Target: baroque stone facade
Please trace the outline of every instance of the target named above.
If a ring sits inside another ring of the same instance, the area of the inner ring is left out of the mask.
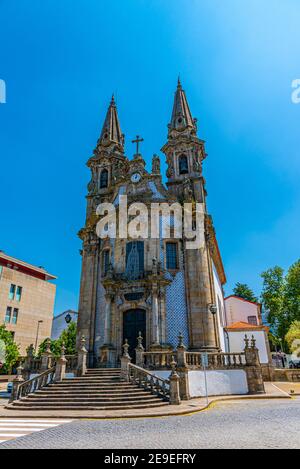
[[[129,352],[134,360],[138,331],[142,332],[145,350],[174,349],[179,333],[183,334],[185,346],[190,350],[201,351],[215,351],[220,349],[218,309],[213,272],[217,272],[219,284],[225,284],[225,275],[211,218],[207,212],[205,182],[202,173],[202,163],[206,156],[204,141],[197,136],[197,120],[192,118],[184,90],[178,81],[171,120],[169,125],[167,142],[162,149],[167,161],[167,184],[163,184],[159,157],[154,155],[152,161],[152,172],[147,172],[145,162],[138,149],[140,138],[136,140],[138,150],[131,161],[126,157],[124,147],[124,136],[121,131],[114,97],[110,104],[99,140],[92,156],[87,163],[91,171],[91,180],[88,186],[86,223],[79,235],[82,241],[82,267],[78,327],[78,345],[83,334],[86,338],[86,343],[89,354],[89,366],[115,366],[119,364],[125,338],[129,343]],[[100,203],[111,202],[117,211],[126,209],[121,204],[120,195],[128,195],[128,208],[132,202],[144,203],[150,209],[151,204],[202,203],[204,207],[201,222],[204,242],[199,249],[186,249],[188,240],[184,236],[180,239],[172,238],[172,220],[170,220],[171,233],[169,240],[162,237],[162,226],[166,219],[161,218],[160,233],[158,238],[137,239],[115,238],[99,239],[96,233],[96,226],[99,219],[95,212]]]

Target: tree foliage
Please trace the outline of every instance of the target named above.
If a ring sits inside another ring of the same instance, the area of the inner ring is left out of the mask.
[[[286,335],[285,339],[291,351],[292,352],[296,352],[295,351],[300,349],[300,321],[294,321],[291,325],[289,330],[287,334]]]
[[[66,352],[65,350],[66,355],[74,355],[76,352],[76,344],[77,326],[75,322],[71,322],[68,326],[68,328],[63,331],[59,339],[55,340],[51,340],[51,344],[50,347],[51,351],[55,357],[59,357],[61,353],[62,344],[64,344],[66,348]],[[40,344],[38,352],[39,357],[46,349],[48,338]]]
[[[290,328],[294,321],[300,321],[300,259],[289,268],[286,276],[282,267],[276,266],[269,269],[261,274],[263,279],[262,302],[267,315],[267,319],[271,326],[273,334],[278,338],[282,340],[289,346],[286,337]]]
[[[5,363],[0,372],[10,374],[14,365],[16,364],[20,356],[19,350],[19,346],[15,343],[11,332],[7,330],[5,325],[0,325],[0,339],[3,343],[5,348]]]
[[[254,293],[247,284],[237,282],[233,290],[233,293],[234,295],[249,301],[258,303],[258,298],[256,297]]]

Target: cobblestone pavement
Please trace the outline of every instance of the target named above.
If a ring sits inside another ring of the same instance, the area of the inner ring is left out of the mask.
[[[81,420],[40,432],[6,443],[0,444],[0,449],[37,448],[70,448],[77,449],[84,448],[129,449],[139,448],[148,449],[234,448],[300,448],[300,399],[286,400],[276,400],[238,401],[217,404],[213,409],[188,416],[160,418],[112,420]]]

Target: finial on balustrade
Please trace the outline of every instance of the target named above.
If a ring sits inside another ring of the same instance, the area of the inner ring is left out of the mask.
[[[137,348],[140,350],[144,350],[143,343],[143,339],[141,331],[139,331],[139,336],[137,338],[138,343]]]
[[[51,339],[49,338],[47,338],[45,342],[45,347],[46,345],[45,352],[46,353],[51,354]]]
[[[128,352],[129,348],[128,339],[125,339],[125,342],[123,346],[123,351],[124,349],[123,356],[125,357],[129,357],[129,353]]]
[[[175,358],[176,357],[172,356],[170,364],[172,372],[171,370],[171,373],[172,377],[173,375],[177,375],[176,368],[177,364],[175,360]]]
[[[86,352],[87,354],[86,346],[85,348],[86,343],[86,339],[84,335],[81,336],[80,345],[80,351],[82,352]]]
[[[180,332],[178,336],[178,344],[177,348],[185,348],[183,341],[184,338],[182,333]]]
[[[256,348],[256,338],[255,340],[254,335],[252,335],[251,342],[251,348],[254,349]]]
[[[65,344],[66,343],[62,342],[61,349],[61,353],[60,358],[65,358],[65,353],[66,349]]]
[[[247,335],[246,334],[244,339],[245,345],[245,349],[249,349],[250,340],[249,339]]]
[[[34,356],[35,348],[34,350],[34,345],[32,344],[31,343],[27,349],[27,357],[29,358],[33,358]]]

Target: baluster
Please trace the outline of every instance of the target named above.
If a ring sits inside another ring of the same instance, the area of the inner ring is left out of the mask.
[[[236,355],[233,356],[233,362],[235,368],[237,364]]]

